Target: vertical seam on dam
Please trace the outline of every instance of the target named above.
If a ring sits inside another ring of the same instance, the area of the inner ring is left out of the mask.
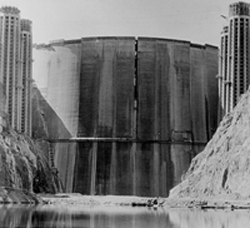
[[[133,138],[137,138],[138,132],[138,107],[139,103],[138,96],[138,70],[137,72],[138,66],[138,41],[139,40],[135,39],[135,60],[134,77],[134,113],[135,117],[134,118],[134,134]]]

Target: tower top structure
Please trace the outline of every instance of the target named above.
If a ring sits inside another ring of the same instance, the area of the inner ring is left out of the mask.
[[[0,12],[4,14],[6,14],[19,15],[20,14],[20,10],[16,7],[8,6],[4,6],[0,8]]]
[[[21,30],[24,31],[31,32],[31,29],[32,21],[27,19],[22,19],[21,22]]]
[[[236,16],[250,16],[250,5],[249,3],[241,2],[238,2],[230,4],[229,9],[229,17]]]

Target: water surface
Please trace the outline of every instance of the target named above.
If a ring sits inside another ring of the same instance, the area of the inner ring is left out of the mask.
[[[32,206],[2,206],[0,209],[0,227],[19,228],[23,227],[28,228],[79,228],[244,228],[249,227],[250,221],[250,211],[244,210],[240,211],[220,210],[209,210],[207,211],[195,209],[160,209],[156,210],[145,208],[115,207],[91,208],[92,207],[60,206]]]

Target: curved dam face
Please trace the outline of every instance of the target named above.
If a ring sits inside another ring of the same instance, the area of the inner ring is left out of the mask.
[[[196,45],[186,41],[151,38],[117,37],[95,37],[68,41],[63,41],[46,45],[37,46],[34,50],[34,78],[46,99],[71,134],[71,140],[53,138],[54,162],[64,183],[66,192],[78,192],[84,194],[108,194],[154,196],[167,196],[170,189],[175,185],[180,182],[181,176],[187,169],[192,158],[203,149],[217,127],[217,92],[218,48],[208,45]]]

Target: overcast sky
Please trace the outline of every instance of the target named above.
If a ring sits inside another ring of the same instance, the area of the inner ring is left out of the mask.
[[[219,45],[220,32],[226,21],[219,15],[228,15],[228,8],[229,4],[236,1],[226,0],[0,0],[0,6],[17,6],[21,12],[21,18],[30,19],[33,23],[33,43],[47,43],[51,40],[62,39],[72,39],[93,36],[140,36],[170,38],[185,40],[195,43],[206,44]]]

